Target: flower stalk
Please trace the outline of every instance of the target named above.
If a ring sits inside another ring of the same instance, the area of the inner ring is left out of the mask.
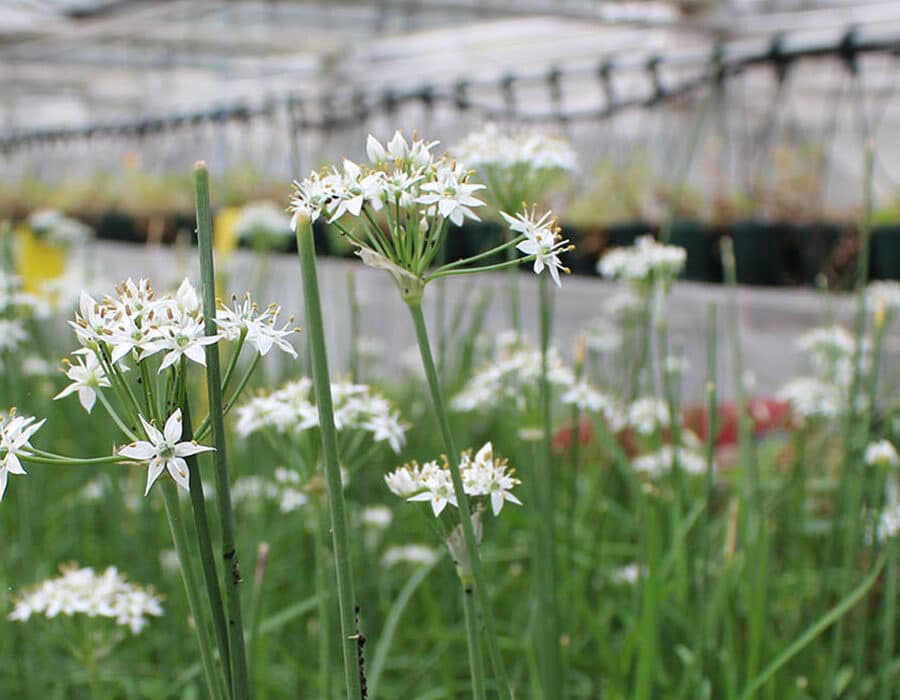
[[[461,516],[461,525],[465,549],[471,565],[472,585],[484,621],[488,650],[501,698],[511,698],[507,673],[499,647],[497,632],[487,591],[474,527],[469,516],[470,511],[469,500],[464,488],[459,469],[460,455],[450,428],[449,419],[432,353],[420,297],[406,300],[414,325],[422,362],[431,395],[433,407],[440,427],[444,448],[447,452],[454,493]],[[484,668],[475,663],[471,670],[474,675]]]
[[[251,697],[243,630],[239,586],[241,580],[235,542],[235,531],[228,473],[219,351],[216,344],[208,344],[205,348],[210,421],[215,452],[213,456],[215,468],[215,480],[222,541],[222,555],[225,568],[225,583],[229,649],[233,697],[239,700]],[[215,286],[208,172],[205,163],[200,162],[195,167],[195,181],[197,216],[197,227],[201,272],[202,302],[204,313],[204,329],[207,336],[217,336]]]
[[[346,688],[348,700],[356,700],[361,697],[361,686],[357,660],[355,600],[347,520],[340,471],[337,437],[334,421],[324,328],[318,284],[312,226],[307,216],[297,220],[296,231],[303,289],[306,323],[308,330],[311,368],[319,415],[324,465],[330,514],[340,614],[342,646]]]

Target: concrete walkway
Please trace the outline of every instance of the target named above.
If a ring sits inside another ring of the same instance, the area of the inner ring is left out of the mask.
[[[790,378],[806,371],[803,358],[794,341],[803,332],[826,322],[828,312],[850,329],[855,299],[845,294],[827,297],[813,290],[796,288],[771,289],[742,287],[738,289],[740,331],[745,369],[754,376],[754,392],[761,395],[774,392]],[[388,273],[353,262],[326,258],[320,259],[320,279],[333,372],[345,370],[349,332],[348,271],[354,270],[361,307],[360,336],[377,339],[383,345],[385,362],[399,373],[403,355],[414,343],[413,325]],[[686,401],[702,400],[706,369],[705,344],[708,307],[713,302],[719,307],[719,366],[720,396],[733,396],[733,376],[728,339],[727,297],[725,287],[683,282],[676,285],[670,300],[670,332],[673,345],[682,346],[691,366],[685,376],[684,395]],[[291,255],[273,255],[262,264],[246,251],[238,251],[227,264],[218,263],[230,290],[243,292],[250,283],[259,302],[277,301],[303,325],[298,261]],[[148,247],[104,242],[97,246],[95,261],[102,276],[112,281],[148,275],[159,289],[187,275],[199,280],[195,251]],[[565,355],[571,357],[579,330],[589,321],[603,314],[604,301],[617,290],[617,285],[597,278],[574,276],[565,278],[555,300],[555,343]],[[502,273],[449,279],[446,283],[448,318],[458,303],[472,303],[483,294],[491,298],[485,328],[488,333],[507,330],[506,276]],[[524,271],[520,276],[524,327],[527,338],[537,339],[537,278]],[[896,323],[884,346],[893,361],[900,356],[900,334]],[[437,284],[426,291],[426,314],[433,323]],[[303,341],[294,343],[300,350]]]

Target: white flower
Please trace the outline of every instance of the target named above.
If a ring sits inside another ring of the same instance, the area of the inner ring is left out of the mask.
[[[109,387],[110,383],[96,356],[92,353],[86,355],[82,354],[77,359],[77,364],[70,364],[65,372],[66,376],[72,383],[55,396],[54,400],[62,398],[77,391],[79,400],[83,408],[89,413],[91,412],[96,400],[96,390],[102,387]]]
[[[776,393],[777,398],[790,404],[792,412],[802,418],[818,417],[823,418],[834,418],[842,414],[845,407],[844,392],[838,387],[815,378],[801,377],[792,380]]]
[[[663,445],[658,451],[643,455],[635,459],[632,465],[635,470],[651,477],[658,477],[672,469],[675,452],[671,445]],[[685,474],[698,475],[706,473],[707,465],[704,457],[690,450],[682,448],[677,451],[678,466]]]
[[[876,466],[895,467],[900,465],[900,456],[891,442],[883,439],[869,444],[866,449],[865,454],[865,463],[870,466]]]
[[[469,134],[453,149],[453,153],[468,166],[487,171],[501,171],[509,177],[522,178],[555,171],[577,172],[577,155],[569,143],[563,139],[537,130],[502,130],[490,122],[480,131]]]
[[[152,332],[149,341],[144,344],[141,360],[161,351],[167,351],[159,367],[160,373],[184,357],[204,366],[206,365],[204,346],[216,343],[219,339],[219,334],[206,336],[202,320],[189,316],[185,316],[165,325],[157,326]]]
[[[880,516],[877,526],[877,534],[878,540],[883,542],[889,539],[897,536],[900,531],[900,505],[896,504],[892,505],[887,505],[883,510]]]
[[[61,614],[70,617],[76,614],[81,614],[91,617],[106,617],[114,620],[118,625],[128,627],[133,635],[139,634],[148,622],[148,616],[158,617],[163,614],[160,598],[150,589],[145,589],[129,582],[113,567],[109,567],[99,576],[90,568],[81,568],[72,565],[61,567],[62,575],[45,581],[18,597],[9,619],[22,622],[27,621],[33,615],[42,615],[47,618],[53,618]]]
[[[570,250],[569,241],[562,238],[559,233],[559,229],[549,210],[538,219],[536,211],[533,207],[530,212],[526,211],[519,212],[514,217],[504,212],[500,212],[509,225],[512,231],[525,235],[526,239],[518,244],[516,248],[527,256],[535,256],[533,270],[538,275],[547,267],[556,286],[561,286],[559,270],[568,272],[568,268],[564,267],[559,258],[559,253]]]
[[[360,514],[360,520],[363,525],[376,530],[383,530],[389,526],[393,518],[393,514],[390,508],[383,506],[371,506],[362,510]]]
[[[456,226],[461,226],[466,217],[479,222],[479,217],[472,211],[471,207],[483,206],[484,202],[474,197],[474,193],[486,187],[481,184],[466,184],[468,173],[461,170],[458,164],[452,163],[439,168],[434,179],[421,185],[421,189],[423,193],[416,201],[428,205],[436,205],[437,211],[441,218],[448,219]]]
[[[884,312],[894,314],[900,311],[900,282],[892,280],[888,281],[879,281],[870,282],[866,289],[865,302],[867,311],[873,314],[882,308]]]
[[[312,384],[309,378],[304,377],[299,380],[290,382],[268,395],[255,397],[237,408],[237,432],[243,437],[266,428],[272,428],[278,432],[298,435],[309,429],[319,427],[318,411],[312,400]],[[392,404],[369,386],[344,382],[332,382],[331,388],[336,430],[362,430],[370,433],[376,442],[386,441],[398,453],[404,444],[406,427],[392,408]]]
[[[235,233],[239,239],[253,241],[270,242],[289,238],[294,234],[290,219],[281,207],[270,201],[262,201],[249,204],[242,208],[234,224]]]
[[[31,438],[44,423],[46,419],[38,421],[33,417],[16,416],[13,409],[9,415],[0,422],[0,500],[4,495],[9,474],[23,475],[26,473],[20,461],[20,457],[26,457],[29,452]]]
[[[648,435],[654,433],[658,427],[666,425],[670,419],[668,407],[663,400],[653,397],[642,397],[635,400],[629,407],[627,418],[628,425],[636,430],[639,434]]]
[[[429,462],[424,465],[420,479],[420,484],[423,490],[407,498],[406,501],[426,501],[430,502],[435,517],[439,516],[447,504],[458,506],[449,470],[440,468],[436,462]]]
[[[94,237],[95,233],[90,227],[74,219],[64,216],[61,212],[54,210],[40,210],[32,213],[29,217],[29,226],[37,233],[53,243],[66,246],[83,243]]]
[[[637,282],[660,278],[666,279],[675,277],[681,272],[686,261],[686,251],[681,247],[657,243],[650,235],[639,237],[633,246],[613,248],[604,254],[598,263],[598,270],[603,276]]]
[[[247,293],[240,302],[234,296],[232,308],[223,305],[217,310],[216,323],[223,337],[231,341],[236,341],[243,333],[247,342],[254,346],[259,354],[264,356],[275,346],[294,357],[297,357],[296,351],[285,338],[295,332],[296,328],[289,328],[293,321],[291,317],[282,329],[276,327],[277,318],[281,310],[280,306],[271,303],[262,313]]]
[[[295,190],[290,202],[289,210],[293,213],[290,223],[292,229],[296,230],[301,219],[308,219],[313,223],[320,217],[324,209],[336,196],[334,179],[330,176],[321,177],[317,172],[312,172],[309,177],[302,181],[293,181]]]
[[[28,334],[19,319],[0,319],[0,352],[8,350],[13,350],[28,340]]]
[[[421,482],[421,478],[417,465],[413,464],[413,466],[404,465],[385,475],[384,479],[390,491],[401,498],[407,498],[419,492],[424,488]]]
[[[522,505],[521,501],[511,493],[511,489],[522,482],[518,479],[512,476],[514,470],[508,470],[506,461],[494,460],[492,442],[487,442],[476,454],[471,461],[465,455],[460,469],[465,491],[469,496],[489,496],[494,515],[498,516],[501,511],[504,502],[508,501],[518,505]]]
[[[383,566],[389,568],[400,563],[407,563],[415,565],[428,566],[434,563],[437,559],[438,555],[436,551],[423,545],[408,545],[404,546],[396,546],[388,548],[384,553],[381,561]]]
[[[611,572],[610,579],[612,583],[622,585],[624,584],[631,585],[638,583],[642,574],[642,567],[637,563],[630,563]]]
[[[186,490],[189,490],[189,472],[185,457],[215,449],[211,447],[198,445],[195,441],[180,441],[182,433],[182,419],[181,410],[177,409],[167,420],[162,433],[141,416],[141,422],[148,440],[135,442],[120,449],[117,453],[125,458],[148,462],[148,476],[145,495],[165,469],[177,484]]]

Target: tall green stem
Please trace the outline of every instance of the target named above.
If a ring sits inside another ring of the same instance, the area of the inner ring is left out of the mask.
[[[414,324],[421,357],[442,436],[444,447],[448,454],[450,471],[455,494],[459,508],[465,545],[472,565],[475,592],[485,625],[488,650],[496,677],[501,698],[511,699],[509,682],[505,664],[499,650],[498,638],[471,518],[468,498],[464,490],[459,469],[459,454],[450,429],[448,416],[431,349],[419,296],[406,299]]]
[[[361,697],[361,681],[358,668],[355,621],[355,602],[347,521],[340,470],[336,430],[334,424],[332,400],[321,306],[317,276],[315,250],[311,223],[307,220],[299,223],[297,230],[298,253],[301,271],[312,374],[318,410],[331,523],[341,623],[341,634],[346,685],[348,700],[355,700]]]
[[[482,700],[486,699],[485,688],[485,674],[479,636],[477,620],[477,614],[473,590],[471,584],[465,585],[463,595],[465,624],[467,636],[469,661],[472,672],[471,676],[473,697],[474,700]]]
[[[167,480],[162,485],[167,516],[180,566],[183,581],[187,594],[190,612],[193,619],[200,649],[201,661],[210,696],[215,699],[225,698],[229,696],[224,687],[222,676],[216,672],[213,654],[213,646],[207,626],[203,597],[192,565],[187,533],[182,518],[176,487],[171,481]]]
[[[540,398],[543,440],[538,473],[538,503],[539,523],[537,548],[542,564],[537,570],[539,657],[544,697],[562,697],[561,678],[561,660],[559,640],[559,625],[557,605],[554,504],[555,482],[553,473],[551,395],[548,360],[551,325],[551,301],[547,274],[540,277],[539,290],[541,367]]]
[[[241,580],[235,542],[234,522],[228,472],[219,351],[217,343],[205,346],[209,406],[213,440],[216,450],[213,454],[224,563],[229,646],[233,696],[238,700],[251,697],[242,622],[239,585]],[[215,288],[208,172],[205,164],[201,162],[195,166],[195,179],[197,222],[205,332],[207,336],[217,334]]]
[[[198,460],[196,455],[186,457],[190,476],[189,489],[204,579],[209,599],[213,626],[228,689],[232,687],[232,676],[230,664],[230,647],[228,637],[225,612],[221,592],[218,573],[215,562],[214,553]],[[190,410],[186,397],[182,395],[180,399],[183,417],[183,440],[192,441],[192,426]],[[182,388],[185,382],[182,378]]]

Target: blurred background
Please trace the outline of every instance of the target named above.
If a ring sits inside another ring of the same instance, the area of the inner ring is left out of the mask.
[[[485,122],[536,127],[569,137],[581,156],[581,175],[551,200],[580,244],[572,267],[590,273],[601,250],[673,221],[672,239],[689,249],[688,279],[715,281],[721,277],[717,240],[725,230],[735,238],[742,281],[753,284],[813,284],[820,273],[835,287],[850,286],[863,193],[863,147],[869,141],[875,146],[873,190],[876,224],[872,269],[875,278],[900,275],[899,110],[897,71],[900,48],[900,2],[848,2],[841,0],[757,0],[664,2],[387,0],[377,2],[61,0],[6,0],[0,4],[0,212],[16,220],[37,208],[56,207],[95,226],[102,237],[170,240],[192,218],[190,171],[195,159],[206,159],[216,179],[217,205],[241,204],[264,197],[285,203],[290,181],[343,156],[360,158],[368,132],[387,139],[397,127],[450,145]]]

